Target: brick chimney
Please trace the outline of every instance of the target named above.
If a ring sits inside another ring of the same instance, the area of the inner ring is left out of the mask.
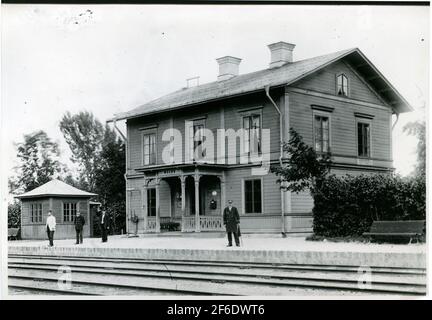
[[[271,52],[271,59],[269,68],[279,67],[287,63],[292,63],[293,61],[293,50],[295,46],[296,45],[285,42],[280,41],[282,42],[273,43],[269,45],[268,46]]]
[[[217,59],[216,60],[219,66],[219,70],[218,81],[221,81],[230,79],[238,75],[239,73],[239,65],[242,59],[230,56],[225,56]]]

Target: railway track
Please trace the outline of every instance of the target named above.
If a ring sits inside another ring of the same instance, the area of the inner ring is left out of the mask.
[[[39,294],[115,295],[290,295],[424,295],[426,291],[426,270],[418,268],[373,267],[369,269],[361,269],[351,266],[311,265],[276,264],[228,262],[172,260],[155,260],[58,256],[9,255],[8,264],[8,275],[10,292],[14,294],[23,294],[35,292]],[[71,282],[69,286],[59,285],[59,270],[60,266],[66,266],[70,272]],[[370,271],[364,275],[363,270]]]

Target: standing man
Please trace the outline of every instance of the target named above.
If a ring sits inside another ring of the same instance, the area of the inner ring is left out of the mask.
[[[110,226],[109,225],[109,218],[104,209],[103,209],[101,214],[100,221],[100,225],[102,237],[102,242],[107,242],[108,239],[107,238],[108,231]]]
[[[52,214],[52,210],[49,210],[48,212],[48,216],[46,220],[46,228],[49,241],[49,246],[52,247],[53,245],[53,240],[56,224],[56,220],[54,216]]]
[[[77,213],[75,219],[76,240],[76,244],[82,244],[83,242],[83,227],[85,223],[85,220],[83,216],[81,216],[80,211],[77,211]]]
[[[233,201],[229,199],[228,203],[228,207],[225,208],[223,214],[223,221],[226,228],[227,235],[228,239],[228,247],[232,247],[232,234],[235,234],[234,235],[236,246],[240,246],[238,232],[238,226],[240,222],[240,219],[238,211],[236,207],[232,206]]]

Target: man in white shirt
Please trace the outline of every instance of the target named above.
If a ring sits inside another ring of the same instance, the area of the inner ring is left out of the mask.
[[[49,210],[48,212],[48,216],[46,222],[47,233],[49,241],[49,246],[53,247],[53,240],[56,224],[56,220],[54,216],[52,214],[52,210]]]

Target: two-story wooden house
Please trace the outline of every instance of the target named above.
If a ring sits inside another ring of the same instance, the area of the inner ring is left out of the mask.
[[[128,232],[135,231],[130,219],[133,214],[139,217],[138,232],[159,232],[161,221],[178,221],[183,232],[223,230],[222,211],[229,198],[240,211],[242,232],[311,232],[313,198],[307,193],[281,192],[275,175],[265,170],[253,172],[253,168],[262,166],[263,161],[255,161],[247,156],[253,152],[267,156],[267,163],[276,164],[283,160],[280,141],[288,141],[290,126],[303,136],[305,142],[315,147],[318,152],[332,151],[334,164],[331,171],[336,174],[392,171],[392,126],[399,114],[412,110],[407,102],[364,55],[358,48],[350,49],[299,61],[293,61],[293,44],[280,42],[269,45],[271,60],[267,69],[239,76],[239,66],[241,59],[229,56],[218,58],[219,74],[217,81],[179,90],[114,117],[111,121],[127,120],[127,150],[126,163]],[[226,137],[217,135],[221,130],[231,130],[240,134],[229,144]],[[207,149],[204,160],[203,143],[213,141],[213,147]],[[213,134],[213,138],[204,137],[204,129]],[[244,154],[248,161],[241,161]]]

